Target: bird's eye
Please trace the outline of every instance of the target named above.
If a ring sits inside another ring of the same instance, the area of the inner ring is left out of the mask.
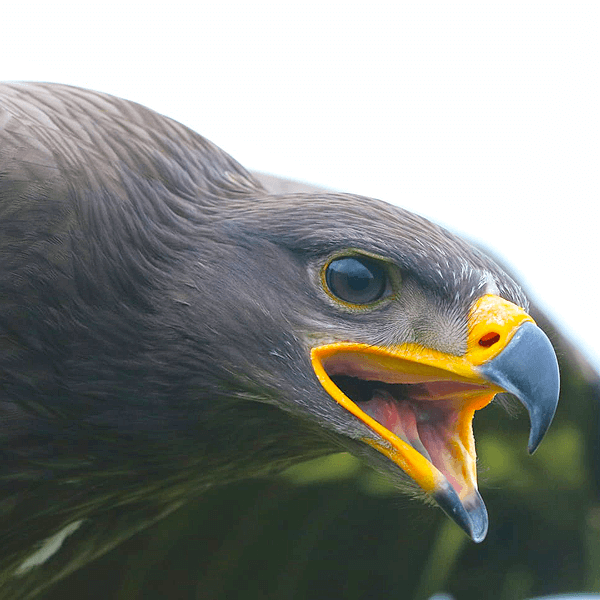
[[[352,256],[334,259],[327,266],[325,272],[325,281],[330,292],[336,297],[344,302],[356,305],[367,305],[381,299],[389,288],[387,270],[375,260],[365,257]]]

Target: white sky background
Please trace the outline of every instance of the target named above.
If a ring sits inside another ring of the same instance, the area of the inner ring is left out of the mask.
[[[248,168],[387,200],[419,213],[486,245],[516,271],[533,297],[600,369],[600,176],[600,2],[458,1],[368,2],[195,2],[177,0],[159,4],[110,0],[103,2],[10,2],[2,7],[3,32],[0,38],[0,79],[56,81],[101,90],[137,101],[182,122],[211,139]]]

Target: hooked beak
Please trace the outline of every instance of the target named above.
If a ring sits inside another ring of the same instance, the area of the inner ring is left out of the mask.
[[[372,432],[362,440],[391,459],[426,492],[432,496],[443,510],[477,543],[485,539],[488,523],[487,512],[477,488],[476,456],[472,425],[474,413],[488,404],[498,392],[509,392],[515,395],[528,410],[531,423],[529,451],[535,451],[552,421],[558,401],[559,375],[557,360],[550,341],[524,310],[496,295],[485,295],[475,302],[469,314],[467,350],[463,356],[456,356],[421,347],[411,343],[390,347],[341,342],[314,347],[311,352],[313,368],[323,387],[337,402],[365,424]]]

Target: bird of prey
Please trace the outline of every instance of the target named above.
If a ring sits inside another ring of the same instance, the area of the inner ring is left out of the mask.
[[[402,488],[436,503],[477,542],[485,538],[488,517],[478,489],[472,417],[501,391],[515,394],[531,414],[530,452],[537,447],[552,420],[558,398],[559,372],[550,341],[527,313],[527,301],[517,284],[483,253],[426,219],[381,201],[345,194],[270,195],[250,174],[224,152],[189,129],[140,105],[103,94],[55,84],[13,83],[0,85],[0,486],[0,597],[29,598],[215,484],[271,472],[308,458],[344,449],[366,460]]]

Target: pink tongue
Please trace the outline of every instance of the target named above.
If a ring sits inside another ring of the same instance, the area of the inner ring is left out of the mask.
[[[396,435],[412,446],[429,460],[431,459],[427,450],[423,445],[420,438],[417,423],[417,418],[415,414],[413,406],[408,402],[397,401],[392,397],[390,393],[384,390],[376,390],[371,400],[360,407],[370,416]]]
[[[464,485],[464,476],[460,477],[460,462],[452,455],[451,446],[445,438],[447,434],[445,428],[436,427],[436,425],[428,422],[424,422],[420,424],[420,438],[425,446],[429,449],[430,457],[430,461],[441,471],[458,494],[462,497]]]
[[[419,403],[395,400],[391,394],[385,390],[375,390],[371,400],[361,405],[362,409],[370,416],[414,448],[442,472],[457,493],[462,494],[464,485],[464,478],[460,472],[460,462],[454,455],[459,449],[455,447],[457,442],[451,443],[451,435],[449,431],[453,418],[451,414],[445,414],[440,408],[425,404],[419,409]]]

